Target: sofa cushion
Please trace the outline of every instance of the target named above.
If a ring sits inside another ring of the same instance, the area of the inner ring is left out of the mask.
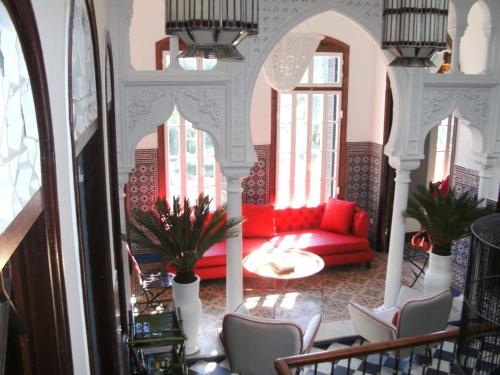
[[[276,232],[274,217],[274,206],[270,204],[262,204],[258,205],[248,204],[242,204],[242,215],[245,220],[243,223],[243,237],[248,238],[269,238],[274,236]]]
[[[196,268],[212,267],[219,266],[224,266],[226,263],[226,241],[215,244],[207,250],[203,256],[196,264]],[[262,239],[253,238],[251,239],[243,239],[243,257],[258,249],[263,248],[272,248],[272,244],[266,239],[262,238]]]
[[[276,231],[278,232],[309,229],[314,228],[318,228],[322,219],[325,206],[325,203],[315,207],[288,208],[282,209],[276,209],[274,213],[276,227]]]
[[[346,234],[350,233],[354,211],[356,207],[356,202],[340,200],[338,199],[331,199],[327,202],[321,223],[319,228],[341,234]]]
[[[368,213],[362,209],[356,208],[353,215],[352,226],[351,232],[356,236],[361,237],[368,238],[369,225],[370,221]]]
[[[321,256],[324,255],[362,251],[369,250],[369,243],[367,239],[353,236],[340,234],[319,229],[308,229],[299,231],[281,232],[269,241],[275,248],[300,248],[314,253]]]

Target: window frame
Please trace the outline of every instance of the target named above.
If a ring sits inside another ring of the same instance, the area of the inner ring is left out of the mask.
[[[341,102],[339,115],[340,119],[338,158],[337,197],[343,199],[345,194],[346,146],[346,134],[348,114],[347,112],[348,104],[349,80],[349,69],[350,49],[349,45],[329,36],[326,36],[320,43],[316,51],[318,53],[340,53],[343,55],[341,71],[341,87],[326,87],[322,84],[318,84],[307,86],[299,85],[291,92],[320,92],[337,91],[341,93]],[[277,152],[278,150],[278,92],[271,88],[271,139],[270,186],[270,202],[276,203],[277,188],[278,164]]]
[[[157,127],[158,167],[158,194],[168,199],[171,195],[167,181],[169,174],[168,136],[168,119]],[[193,124],[183,116],[178,106],[177,109],[180,118],[179,125],[179,160],[181,167],[181,196],[187,196],[186,159],[185,144],[186,146],[186,129],[185,125],[186,121]],[[212,197],[216,207],[221,207],[225,200],[223,189],[224,184],[222,172],[220,164],[214,154],[215,164],[214,176],[215,182],[215,197]],[[156,70],[164,70],[164,53],[170,51],[170,37],[168,36],[155,43],[155,58]],[[204,166],[204,153],[197,152],[198,178],[198,192],[206,195],[204,188],[203,173],[199,173]],[[197,133],[197,151],[203,146],[203,137],[205,133],[212,141],[214,147],[213,137],[208,133],[192,127]],[[183,50],[185,46],[183,42],[179,39],[179,51]],[[202,64],[202,59],[198,58],[196,64],[198,70]]]
[[[66,303],[63,256],[60,238],[59,209],[57,194],[56,164],[51,109],[43,52],[34,11],[30,0],[3,0],[3,4],[7,10],[16,30],[29,74],[37,120],[41,166],[42,186],[0,236],[0,256],[4,266],[7,261],[12,265],[11,274],[13,289],[12,296],[19,314],[24,317],[27,328],[20,352],[24,361],[15,363],[21,371],[32,371],[40,373],[67,374],[73,371],[68,313]],[[36,272],[25,272],[30,269]],[[20,288],[16,292],[16,284]]]

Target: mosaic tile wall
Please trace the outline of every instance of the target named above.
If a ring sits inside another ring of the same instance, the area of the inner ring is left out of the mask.
[[[135,151],[135,167],[129,174],[129,181],[126,190],[127,190],[126,203],[128,212],[135,207],[144,210],[153,208],[155,200],[158,194],[158,164],[157,149],[141,149]],[[148,254],[141,250],[132,245],[132,251],[134,255]]]
[[[258,159],[253,168],[251,168],[249,176],[243,180],[242,185],[243,189],[242,196],[242,203],[259,204],[265,204],[270,202],[270,179],[271,145],[256,145],[254,146]]]
[[[347,142],[346,169],[345,195],[346,199],[356,201],[358,205],[369,213],[370,217],[370,222],[369,237],[370,241],[375,242],[376,236],[377,221],[380,201],[379,199],[382,170],[383,146],[379,144],[371,142]]]
[[[470,242],[470,236],[459,241],[455,241],[452,247],[453,260],[452,265],[452,287],[461,293],[463,293],[466,275]],[[451,180],[452,186],[458,193],[462,193],[465,191],[470,191],[476,198],[477,196],[479,183],[479,176],[477,171],[456,165],[454,165],[451,174]]]

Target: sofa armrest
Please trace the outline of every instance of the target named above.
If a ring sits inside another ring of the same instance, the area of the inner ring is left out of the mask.
[[[355,236],[364,238],[368,238],[368,233],[370,221],[369,214],[364,210],[356,207],[354,213],[352,221],[352,232]]]

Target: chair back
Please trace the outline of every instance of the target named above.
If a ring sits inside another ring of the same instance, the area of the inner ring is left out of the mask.
[[[397,336],[400,338],[424,335],[440,331],[445,330],[447,325],[452,303],[452,295],[449,289],[424,296],[410,299],[402,306],[399,315],[397,330]]]
[[[275,375],[274,360],[279,357],[283,357],[301,354],[303,334],[299,326],[291,322],[260,318],[236,313],[229,313],[224,316],[221,338],[232,372],[244,375]]]

